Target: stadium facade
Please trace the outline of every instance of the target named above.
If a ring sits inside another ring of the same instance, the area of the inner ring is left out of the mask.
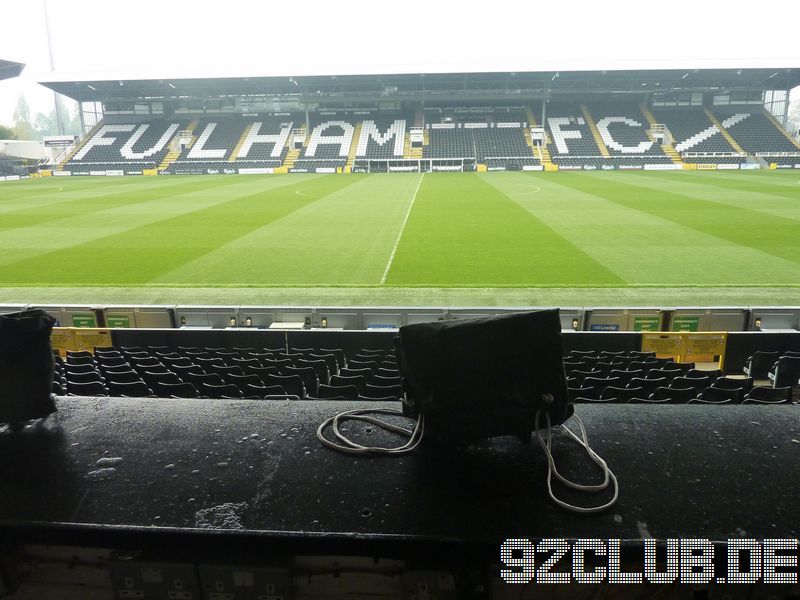
[[[42,84],[79,102],[85,135],[53,160],[52,175],[120,175],[319,172],[403,172],[491,170],[636,170],[783,168],[800,168],[800,142],[785,128],[790,90],[800,83],[800,69],[755,69],[471,73],[218,78],[214,79],[52,79]]]

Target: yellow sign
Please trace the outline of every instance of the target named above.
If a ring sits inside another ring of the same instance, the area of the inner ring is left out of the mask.
[[[679,362],[711,362],[718,363],[720,369],[724,368],[724,359],[727,341],[727,332],[690,332],[659,333],[642,333],[642,351],[655,351],[657,357],[669,357]]]
[[[159,174],[158,173],[157,169],[143,169],[142,174],[144,176],[156,176]]]
[[[75,349],[74,332],[73,328],[63,328],[57,327],[52,329],[51,339],[51,343],[54,350],[58,350],[59,354],[65,358],[67,350],[71,350]]]
[[[58,327],[53,329],[51,336],[51,342],[54,349],[58,350],[62,357],[66,356],[66,351],[81,351],[85,350],[93,352],[95,347],[105,347],[112,346],[111,331],[108,329],[88,328]]]
[[[714,170],[718,169],[716,164],[708,163],[698,163],[697,165],[697,169],[700,170]]]
[[[642,351],[648,352],[655,351],[657,357],[662,358],[669,357],[679,361],[683,350],[684,341],[680,334],[657,333],[642,333]]]
[[[727,337],[727,333],[694,333],[686,336],[682,360],[685,362],[718,362],[722,369]]]

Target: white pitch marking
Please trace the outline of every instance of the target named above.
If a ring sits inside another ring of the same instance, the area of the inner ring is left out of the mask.
[[[296,194],[305,197],[311,197],[311,195],[310,194],[306,194],[302,192],[302,189],[299,189],[295,191]]]
[[[385,282],[394,259],[401,238],[419,189],[425,173],[423,172],[421,175],[403,221],[392,251],[380,282],[382,286]]]
[[[526,195],[540,192],[541,188],[538,186],[532,186],[536,189],[532,189],[527,191],[521,192],[517,192],[518,195]]]

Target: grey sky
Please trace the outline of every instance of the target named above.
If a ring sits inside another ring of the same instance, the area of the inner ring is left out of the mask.
[[[736,2],[672,0],[666,4],[629,0],[594,2],[475,1],[445,2],[410,0],[401,3],[361,0],[292,3],[231,0],[226,2],[137,0],[136,4],[92,0],[48,0],[56,73],[76,76],[181,76],[343,74],[347,73],[724,67],[800,67],[800,1],[776,0],[766,8]],[[0,20],[3,24],[0,57],[28,64],[22,78],[0,83],[0,123],[10,123],[18,93],[25,92],[33,113],[50,111],[53,97],[34,81],[49,76],[43,0],[0,0]]]

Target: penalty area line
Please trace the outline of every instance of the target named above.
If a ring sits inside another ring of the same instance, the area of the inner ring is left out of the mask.
[[[381,279],[380,285],[384,285],[396,254],[399,244],[417,195],[419,189],[425,174],[424,171],[420,177],[416,187],[399,232],[395,242],[390,256]]]

